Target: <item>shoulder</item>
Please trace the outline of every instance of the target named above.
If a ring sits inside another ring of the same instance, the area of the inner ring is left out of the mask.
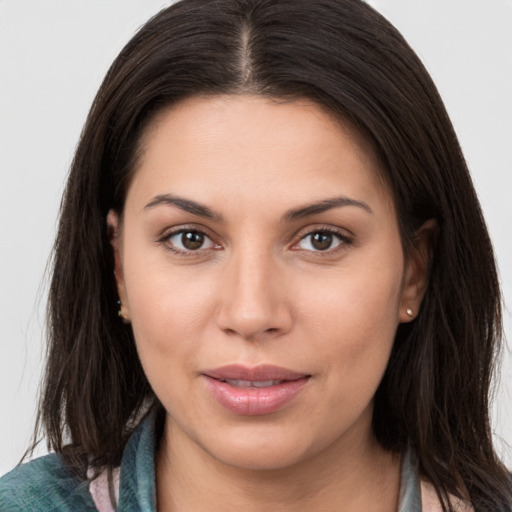
[[[70,512],[96,511],[89,492],[88,482],[81,480],[71,473],[63,463],[60,457],[54,453],[34,460],[28,463],[19,466],[0,479],[0,510],[12,512],[24,511],[37,512],[48,512],[53,511]]]

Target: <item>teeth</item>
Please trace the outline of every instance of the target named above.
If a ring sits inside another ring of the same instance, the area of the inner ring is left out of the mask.
[[[278,384],[283,381],[277,380],[260,381],[238,380],[226,380],[226,382],[232,386],[236,387],[245,388],[252,388],[250,387],[263,388],[273,386]]]
[[[254,387],[261,388],[272,386],[279,384],[282,381],[276,380],[272,380],[268,381],[256,381],[252,382],[252,386]]]

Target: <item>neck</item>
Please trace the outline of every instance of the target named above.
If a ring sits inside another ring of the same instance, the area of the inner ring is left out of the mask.
[[[400,485],[400,456],[386,451],[370,436],[357,442],[332,444],[323,452],[286,468],[257,470],[234,467],[212,457],[186,436],[167,418],[165,429],[157,457],[157,499],[159,512],[178,512],[189,509],[198,512],[215,510],[232,511],[265,512],[272,510],[283,512],[321,511],[326,512],[360,512],[370,510],[378,510],[382,512],[396,512]]]

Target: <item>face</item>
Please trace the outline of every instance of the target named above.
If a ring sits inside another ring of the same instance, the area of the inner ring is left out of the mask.
[[[409,320],[405,310],[420,307],[420,266],[405,261],[391,194],[379,177],[371,150],[355,133],[314,104],[303,101],[280,103],[253,96],[221,96],[189,99],[160,114],[143,136],[141,158],[128,191],[122,219],[110,212],[119,293],[133,329],[141,362],[151,385],[169,415],[166,430],[177,449],[190,450],[232,466],[251,468],[281,468],[325,454],[371,443],[372,400],[387,365],[398,323]]]

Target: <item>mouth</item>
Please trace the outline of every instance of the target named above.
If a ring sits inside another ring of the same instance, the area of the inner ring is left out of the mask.
[[[202,374],[209,390],[218,403],[231,412],[236,414],[249,416],[269,414],[277,411],[293,400],[306,386],[311,378],[310,374],[296,372],[280,367],[265,365],[252,368],[236,365],[231,365],[212,370],[207,370]]]
[[[222,380],[219,382],[224,382],[234,387],[241,388],[266,388],[278,385],[288,381],[280,380],[269,380],[265,381],[245,380],[238,379],[234,380],[229,379],[227,380]]]
[[[235,364],[223,366],[215,369],[210,369],[203,372],[206,376],[220,381],[231,382],[237,382],[240,387],[250,386],[245,383],[264,383],[268,386],[275,382],[290,381],[296,380],[310,375],[274,365],[259,365],[254,367],[250,367],[242,365]]]

